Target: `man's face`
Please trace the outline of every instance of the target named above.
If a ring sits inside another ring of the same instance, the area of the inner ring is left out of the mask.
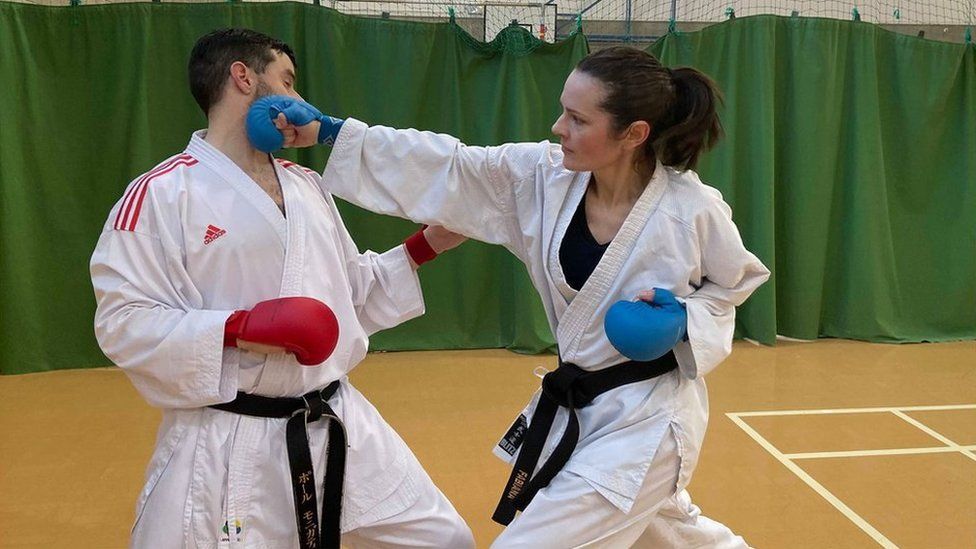
[[[295,88],[296,77],[294,64],[288,56],[280,52],[274,51],[275,59],[265,67],[264,72],[257,75],[258,82],[255,92],[255,99],[269,95],[284,95],[303,100]]]

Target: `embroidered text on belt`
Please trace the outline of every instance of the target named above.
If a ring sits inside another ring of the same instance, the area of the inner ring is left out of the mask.
[[[547,486],[568,461],[578,443],[579,435],[579,421],[575,410],[587,406],[599,395],[617,387],[657,377],[673,370],[678,366],[674,354],[670,352],[656,360],[648,362],[630,361],[597,371],[588,372],[573,364],[560,361],[557,369],[545,375],[542,384],[542,392],[506,487],[491,519],[506,526],[513,520],[517,511],[523,511],[539,490]],[[549,458],[545,461],[536,474],[532,476],[538,463],[557,411],[560,406],[570,409],[566,429]]]
[[[340,522],[346,451],[346,436],[343,424],[326,401],[338,391],[340,381],[334,381],[322,390],[308,393],[299,398],[275,398],[239,392],[234,401],[212,406],[217,409],[244,415],[269,418],[289,418],[286,428],[286,442],[291,476],[299,541],[301,549],[340,549]],[[329,432],[326,469],[323,482],[323,499],[321,528],[319,524],[314,474],[306,425],[324,417],[329,421]]]

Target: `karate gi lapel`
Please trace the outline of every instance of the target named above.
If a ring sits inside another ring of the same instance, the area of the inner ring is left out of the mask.
[[[613,285],[623,265],[630,254],[649,217],[656,209],[667,185],[668,179],[664,166],[657,162],[654,174],[588,280],[569,304],[560,320],[556,335],[562,356],[569,357],[577,353],[580,341],[585,332],[593,323],[593,317]],[[556,225],[557,235],[553,238],[548,254],[550,278],[566,284],[559,263],[559,249],[567,228],[588,184],[588,178],[582,178],[575,181],[560,212]]]
[[[284,240],[286,244],[283,270],[281,278],[280,297],[301,296],[305,295],[303,277],[306,267],[306,237],[305,214],[299,190],[294,179],[296,176],[278,162],[274,161],[275,171],[280,184],[284,202],[286,218],[282,219],[285,225]],[[293,363],[287,354],[269,354],[263,371],[255,389],[255,393],[279,396],[294,396],[287,387],[297,385],[296,378],[309,374]],[[279,218],[281,218],[280,210],[270,200]]]
[[[297,296],[304,295],[303,288],[303,276],[306,265],[306,237],[305,214],[301,198],[301,192],[297,187],[295,178],[298,177],[275,160],[274,165],[284,199],[287,225],[285,262],[281,286],[281,296]]]

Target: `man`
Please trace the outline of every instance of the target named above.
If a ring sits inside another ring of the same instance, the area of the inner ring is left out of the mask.
[[[134,180],[111,212],[90,263],[97,304],[95,332],[103,352],[125,371],[149,404],[163,409],[163,420],[140,499],[131,542],[134,547],[338,547],[340,526],[343,545],[378,547],[473,547],[471,532],[397,434],[344,376],[366,356],[369,335],[423,314],[424,306],[416,271],[417,264],[461,243],[464,238],[439,227],[428,227],[389,252],[360,254],[343,224],[331,196],[320,190],[316,173],[252,148],[243,125],[251,103],[271,93],[298,98],[294,54],[288,45],[248,29],[224,29],[200,38],[188,62],[191,91],[208,118],[208,129],[194,133],[186,150]]]

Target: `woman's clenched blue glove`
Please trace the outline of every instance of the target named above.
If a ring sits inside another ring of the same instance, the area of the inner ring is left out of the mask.
[[[258,98],[250,107],[246,120],[246,128],[248,137],[253,146],[260,151],[270,153],[281,149],[284,143],[284,137],[275,126],[274,121],[280,113],[283,113],[288,121],[295,126],[303,126],[317,120],[321,122],[317,142],[332,145],[344,121],[324,114],[310,104],[290,96],[272,95]]]
[[[624,356],[634,361],[649,361],[663,356],[685,337],[687,326],[687,313],[683,304],[679,303],[670,291],[654,287],[654,297],[651,303],[640,301],[619,301],[610,307],[605,317],[604,326],[607,337],[613,346]]]

